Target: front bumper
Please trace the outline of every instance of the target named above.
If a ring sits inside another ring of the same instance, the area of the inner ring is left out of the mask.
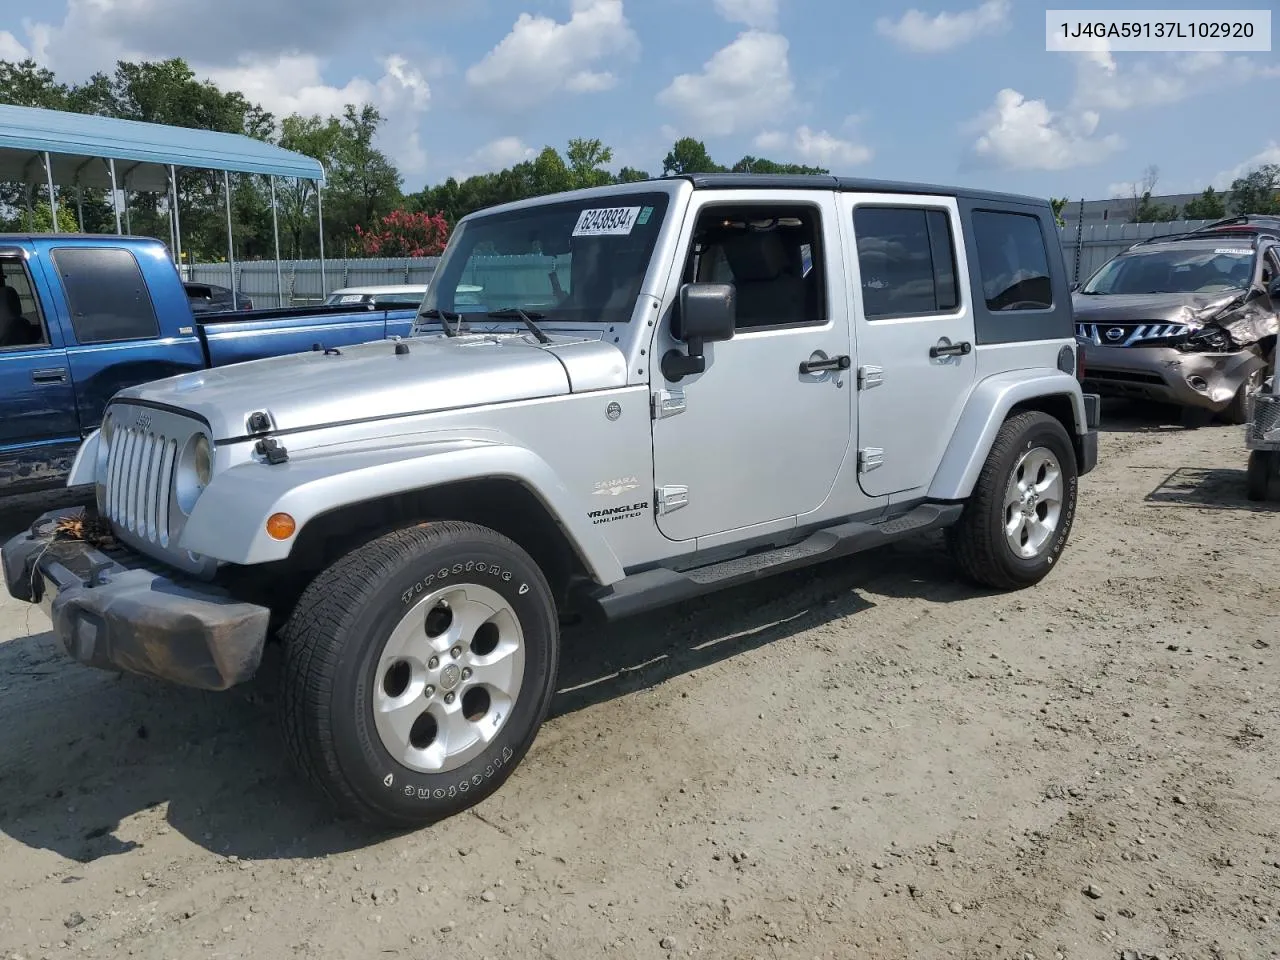
[[[214,585],[193,582],[145,568],[146,560],[122,549],[106,553],[82,541],[61,538],[54,532],[57,519],[83,513],[78,509],[47,512],[27,532],[11,538],[0,551],[7,591],[17,599],[40,604],[51,620],[56,641],[71,658],[99,669],[118,670],[206,690],[223,690],[249,679],[259,667],[268,632],[269,609],[240,601]]]
[[[1227,407],[1253,371],[1265,366],[1265,362],[1254,350],[1247,348],[1230,353],[1184,352],[1172,347],[1133,346],[1129,347],[1112,347],[1084,344],[1084,386],[1103,395],[1135,397],[1219,412]]]

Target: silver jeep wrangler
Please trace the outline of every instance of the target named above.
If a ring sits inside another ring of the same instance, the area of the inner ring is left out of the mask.
[[[283,642],[283,725],[293,757],[342,811],[382,824],[414,827],[457,813],[497,790],[530,748],[555,692],[561,620],[569,611],[611,620],[944,527],[959,568],[978,584],[1008,591],[1037,584],[1061,557],[1075,513],[1078,479],[1097,462],[1097,398],[1080,390],[1070,290],[1048,201],[943,187],[825,177],[694,175],[553,195],[481,211],[458,224],[429,287],[414,336],[194,372],[122,391],[78,454],[69,485],[96,484],[96,509],[46,514],[2,550],[8,592],[45,608],[66,654],[85,664],[219,690],[253,676],[269,637]]]

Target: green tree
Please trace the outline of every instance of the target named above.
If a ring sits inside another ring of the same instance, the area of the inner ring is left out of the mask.
[[[48,201],[41,201],[33,206],[31,211],[24,210],[20,213],[14,226],[18,231],[36,233],[50,233],[53,222]],[[58,221],[59,231],[63,233],[78,232],[78,226],[74,213],[59,205],[58,212]]]
[[[362,106],[348,105],[338,123],[338,137],[333,146],[332,163],[324,193],[327,242],[335,254],[344,253],[355,234],[355,225],[371,225],[376,219],[398,208],[402,201],[402,177],[386,155],[374,146],[373,142],[384,119],[376,107],[367,104]]]
[[[767,159],[746,155],[731,168],[731,172],[739,173],[811,175],[828,175],[830,170],[820,167],[789,163],[782,163]]]
[[[663,176],[697,173],[710,173],[725,172],[725,168],[715,163],[710,156],[704,143],[691,137],[684,137],[675,142],[663,161]]]
[[[1154,202],[1149,191],[1141,196],[1133,221],[1138,223],[1147,222],[1168,222],[1178,219],[1178,208],[1174,206],[1165,206]]]
[[[648,180],[653,178],[648,172],[627,166],[621,168],[616,177],[616,182],[621,183],[634,183]]]
[[[1052,209],[1056,222],[1059,227],[1065,226],[1065,221],[1062,215],[1062,211],[1069,202],[1069,198],[1064,197],[1062,198],[1051,198],[1050,200]]]
[[[315,258],[319,253],[318,232],[317,187],[313,181],[292,178],[277,181],[277,204],[282,236],[282,256],[292,259]],[[336,164],[337,146],[342,136],[341,126],[336,118],[306,117],[295,114],[284,118],[281,122],[279,145],[285,149],[304,154],[320,161],[329,172]]]
[[[613,151],[598,139],[573,138],[569,141],[566,155],[572,186],[578,188],[602,186],[614,182],[614,176],[605,167],[613,161]]]
[[[1280,214],[1280,164],[1266,164],[1233,181],[1230,192],[1230,203],[1234,215],[1259,214]]]
[[[1215,191],[1213,187],[1207,187],[1200,196],[1188,202],[1183,210],[1183,216],[1190,220],[1211,220],[1226,217],[1226,207],[1222,196]]]

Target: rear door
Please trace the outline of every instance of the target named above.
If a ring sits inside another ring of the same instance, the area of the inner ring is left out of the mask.
[[[68,469],[81,440],[72,380],[60,330],[53,324],[40,294],[44,278],[38,262],[29,261],[22,248],[0,248],[0,490],[8,494],[56,483],[60,475]]]
[[[975,380],[974,317],[968,295],[967,266],[957,203],[952,197],[845,193],[839,195],[841,225],[847,233],[855,269],[851,279],[856,315],[859,484],[868,496],[923,493],[931,482]]]
[[[57,310],[66,338],[67,354],[82,428],[86,433],[99,425],[107,401],[122,388],[205,367],[203,347],[198,339],[186,295],[160,245],[135,247],[54,239],[42,243],[48,259],[50,276],[50,308]],[[167,271],[166,282],[146,283],[149,271]],[[156,261],[140,263],[140,257]]]

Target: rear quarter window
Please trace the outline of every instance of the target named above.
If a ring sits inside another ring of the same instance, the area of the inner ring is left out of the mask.
[[[1049,257],[1039,219],[1033,215],[1019,213],[975,210],[972,217],[981,286],[987,309],[993,312],[1045,310],[1053,308],[1053,294],[1049,265]]]
[[[134,256],[129,250],[118,248],[62,248],[53,251],[52,258],[68,302],[72,326],[79,344],[89,344],[155,338],[159,337],[159,324],[142,272]]]

